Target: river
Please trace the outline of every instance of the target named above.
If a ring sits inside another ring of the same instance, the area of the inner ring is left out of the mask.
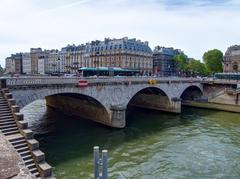
[[[67,115],[56,111],[52,109],[46,108],[44,100],[39,100],[24,108],[22,111],[32,130],[36,133],[36,137],[40,142],[40,148],[45,152],[47,161],[54,169],[54,173],[57,178],[74,179],[78,179],[93,178],[93,146],[98,145],[102,149],[108,149],[109,153],[109,178],[114,179],[163,179],[168,178],[172,179],[177,178],[216,178],[240,179],[240,115],[236,113],[190,108],[183,108],[182,114],[179,115],[154,111],[134,109],[128,110],[127,117],[127,127],[123,129],[113,129],[94,122]]]

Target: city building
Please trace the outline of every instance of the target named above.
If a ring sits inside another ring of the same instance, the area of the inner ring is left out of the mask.
[[[31,58],[30,53],[22,53],[22,73],[25,74],[31,74]]]
[[[167,76],[176,75],[176,71],[173,58],[177,55],[181,53],[182,53],[182,51],[178,49],[175,49],[171,47],[169,48],[158,46],[156,46],[153,52],[153,73],[158,76]]]
[[[229,47],[226,52],[224,58],[224,72],[240,72],[240,45],[235,45],[230,47]]]
[[[40,64],[38,63],[42,64],[42,62],[43,60],[41,59],[46,59],[47,58],[47,54],[46,51],[42,51],[42,49],[40,48],[32,48],[30,49],[31,65],[31,74],[38,74],[43,73],[41,72],[46,70],[40,69],[37,68],[40,67],[42,68],[42,65],[38,65]],[[45,65],[44,66],[45,68]]]
[[[126,37],[119,39],[111,39],[107,38],[103,41],[93,41],[90,43],[86,44],[86,51],[85,58],[89,58],[89,64],[86,66],[93,67],[117,67],[129,69],[134,70],[140,70],[142,74],[152,74],[152,49],[148,46],[148,42],[142,42],[139,40],[133,39],[129,39]]]
[[[5,60],[5,69],[6,69],[5,73],[8,74],[15,72],[14,71],[13,65],[13,61],[11,57],[7,57]]]
[[[89,60],[85,58],[85,45],[81,44],[83,45],[74,46],[76,45],[69,45],[67,46],[62,48],[59,54],[60,54],[61,66],[62,71],[66,73],[76,73],[79,68],[82,67],[86,67],[88,66],[87,61]]]
[[[15,53],[17,54],[12,54],[11,56],[6,58],[5,60],[6,64],[6,73],[9,74],[21,74],[22,72],[22,53]]]
[[[59,51],[54,49],[53,50],[45,51],[45,73],[49,74],[53,74],[61,72],[60,71],[60,66],[59,59],[60,61],[59,55]]]

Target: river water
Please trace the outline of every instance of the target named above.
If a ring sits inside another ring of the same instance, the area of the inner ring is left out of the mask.
[[[183,112],[179,115],[153,111],[132,109],[128,111],[127,118],[127,127],[123,129],[114,129],[86,120],[60,113],[52,109],[46,109],[44,100],[39,100],[26,107],[22,110],[31,127],[40,143],[41,150],[45,152],[48,163],[54,167],[54,172],[57,178],[78,179],[93,178],[93,159],[92,150],[94,145],[99,145],[101,149],[109,149],[109,178],[114,179],[136,179],[195,178],[203,179],[206,178],[240,179],[240,115],[235,113],[231,113],[219,111],[198,109],[194,108],[183,108]]]

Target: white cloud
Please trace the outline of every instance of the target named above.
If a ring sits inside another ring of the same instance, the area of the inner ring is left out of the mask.
[[[117,0],[113,1],[107,0],[77,0],[67,1],[61,0],[59,1],[55,0],[50,3],[45,0],[21,0],[21,4],[19,0],[3,0],[0,9],[0,64],[4,65],[4,59],[12,53],[23,51],[29,51],[30,47],[55,48],[60,48],[70,43],[78,44],[106,37],[118,38],[126,36],[138,38],[144,41],[148,40],[152,48],[157,45],[170,46],[184,50],[189,56],[200,59],[203,53],[207,50],[214,48],[218,48],[225,51],[228,46],[240,43],[239,28],[240,30],[240,13],[236,7],[239,7],[238,1],[230,1],[224,6],[198,6],[194,3],[189,6],[174,7],[164,4],[164,1],[150,0],[151,1],[141,0]]]

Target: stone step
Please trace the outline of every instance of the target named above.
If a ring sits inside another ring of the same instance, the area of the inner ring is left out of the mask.
[[[34,163],[29,163],[31,164],[27,164],[26,167],[29,169],[36,168],[36,164]]]
[[[8,102],[4,99],[1,99],[0,101],[0,105],[1,104]]]
[[[9,107],[9,106],[7,102],[2,102],[1,104],[0,102],[0,107]]]
[[[2,116],[7,116],[11,115],[12,117],[12,113],[9,111],[10,112],[5,112],[0,114],[0,118],[1,116],[4,117]]]
[[[0,121],[0,127],[6,125],[16,124],[14,120],[8,120],[4,121]]]
[[[7,105],[3,106],[0,106],[0,110],[5,110],[6,109],[10,110],[9,106],[5,106]]]
[[[12,145],[15,146],[19,144],[26,143],[26,141],[23,137],[23,139],[21,139],[11,142]]]
[[[0,105],[0,109],[9,109],[10,110],[9,106],[7,104],[5,105]]]
[[[26,142],[23,142],[15,145],[13,145],[15,149],[18,149],[24,147],[28,147]]]
[[[6,112],[11,112],[10,108],[0,108],[0,111],[1,113]]]
[[[18,134],[20,132],[17,130],[15,131],[7,132],[3,132],[3,134],[7,136],[10,135]]]
[[[36,172],[31,172],[33,176],[34,175],[37,179],[42,179],[39,172],[38,171]]]
[[[2,98],[1,100],[0,98],[0,102],[6,102],[8,101],[4,98]]]
[[[29,169],[29,170],[32,174],[35,173],[39,173],[37,167],[36,169],[36,165],[34,168]]]
[[[22,157],[23,158],[25,156],[29,156],[30,155],[31,157],[31,153],[28,149],[27,151],[19,152],[19,153]]]
[[[1,122],[14,121],[15,122],[14,118],[11,116],[9,117],[5,117],[1,118],[0,116],[0,124]]]
[[[9,124],[1,125],[0,123],[0,129],[5,129],[10,128],[17,127],[16,123],[12,123],[14,124]]]
[[[34,161],[32,158],[32,156],[30,159],[26,160],[24,160],[25,165],[27,165],[35,162]]]
[[[17,149],[16,148],[17,152],[19,152],[20,153],[25,151],[29,151],[29,150],[28,146],[23,146],[25,147],[21,147]]]
[[[0,120],[9,119],[14,119],[14,117],[12,116],[3,116],[5,117],[0,117]]]
[[[16,127],[18,126],[14,127],[2,129],[0,130],[4,133],[5,132],[18,131],[18,127]]]
[[[0,120],[7,118],[13,118],[13,115],[9,113],[10,114],[1,114],[0,116]]]
[[[22,156],[23,161],[27,161],[28,160],[33,159],[31,153],[30,155]]]
[[[23,136],[23,134],[22,136],[19,132],[18,134],[10,135],[12,136],[7,136],[7,139],[12,143],[22,140],[26,140],[25,139]]]

